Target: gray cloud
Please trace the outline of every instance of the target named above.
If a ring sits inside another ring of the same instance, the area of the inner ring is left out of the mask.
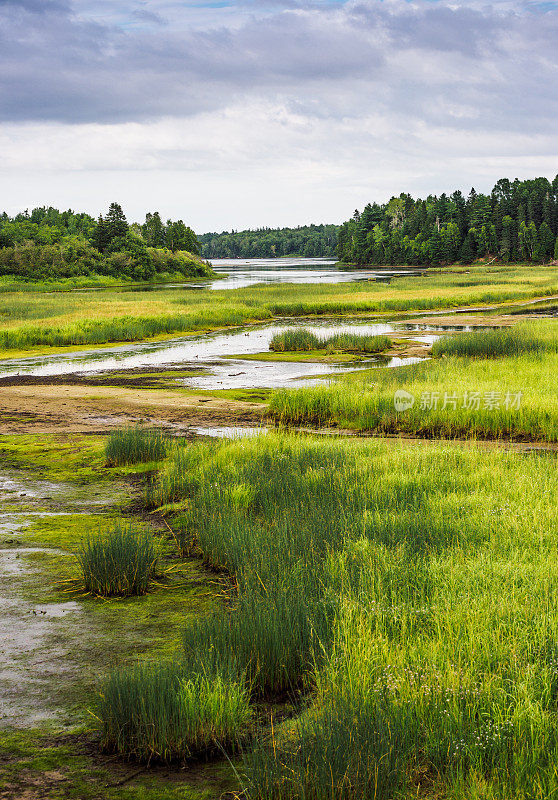
[[[558,64],[558,12],[545,5],[495,3],[488,5],[446,3],[358,0],[344,4],[250,2],[227,9],[212,8],[213,25],[202,25],[189,6],[172,2],[66,3],[61,0],[0,0],[0,119],[11,122],[52,121],[69,123],[146,121],[169,117],[189,117],[251,99],[269,98],[308,118],[357,118],[372,111],[460,129],[546,129],[555,122],[558,106],[555,75]]]

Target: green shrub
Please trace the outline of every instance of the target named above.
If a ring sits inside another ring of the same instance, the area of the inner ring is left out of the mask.
[[[168,762],[174,759],[184,759],[212,748],[233,748],[246,731],[251,716],[246,689],[239,683],[230,682],[219,676],[208,677],[202,674],[190,674],[182,665],[172,664],[146,664],[112,672],[103,683],[97,715],[101,723],[101,742],[105,750],[147,761],[154,759]]]
[[[146,593],[157,569],[157,552],[151,533],[137,531],[131,526],[116,525],[113,529],[87,538],[77,556],[82,572],[85,589],[93,595],[104,596],[118,596],[141,595]]]
[[[107,463],[112,466],[126,465],[136,463],[162,460],[167,455],[169,444],[168,439],[161,430],[144,428],[137,426],[124,428],[111,433],[105,448]]]

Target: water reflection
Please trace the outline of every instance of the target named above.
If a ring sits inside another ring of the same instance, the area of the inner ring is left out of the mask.
[[[292,283],[299,284],[310,283],[314,284],[370,281],[368,280],[388,281],[395,275],[409,274],[413,275],[420,274],[421,270],[391,267],[381,268],[352,270],[335,267],[337,260],[324,258],[280,258],[276,259],[215,259],[211,262],[215,272],[227,276],[213,283],[210,288],[216,290],[244,288],[259,283]]]
[[[102,373],[121,370],[180,368],[195,370],[201,374],[177,377],[184,386],[203,389],[273,388],[320,382],[341,370],[352,371],[373,366],[398,366],[403,360],[368,357],[355,364],[308,362],[255,361],[243,359],[242,356],[268,352],[271,339],[274,334],[302,325],[320,335],[331,335],[339,333],[356,333],[370,335],[395,333],[399,328],[397,324],[361,322],[356,321],[343,325],[336,320],[322,320],[309,324],[302,321],[294,321],[256,326],[224,333],[209,333],[157,342],[127,344],[103,349],[9,360],[0,362],[0,378],[25,375],[40,377]],[[436,336],[423,334],[415,338],[429,344]],[[405,359],[403,363],[412,363],[412,359]]]

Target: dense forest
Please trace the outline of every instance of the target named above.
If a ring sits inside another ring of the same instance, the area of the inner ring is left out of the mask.
[[[313,257],[336,256],[338,225],[310,225],[293,228],[263,228],[250,230],[203,234],[199,238],[202,248],[203,258],[270,258],[286,256],[296,256]]]
[[[489,195],[477,193],[473,188],[467,198],[458,190],[449,195],[430,196],[424,201],[403,193],[384,204],[369,204],[341,226],[338,236],[338,254],[341,262],[359,264],[398,264],[421,265],[461,262],[468,263],[478,258],[491,257],[508,262],[512,261],[544,263],[558,258],[558,176],[551,182],[544,177],[524,181],[499,179]]]
[[[149,280],[165,274],[179,274],[185,276],[205,276],[212,273],[200,256],[200,246],[195,234],[182,220],[162,222],[159,212],[147,213],[144,224],[128,223],[119,203],[112,203],[106,215],[95,219],[87,214],[42,207],[10,217],[5,213],[0,214],[0,275],[10,275],[29,280],[72,277],[95,274],[141,280]]]

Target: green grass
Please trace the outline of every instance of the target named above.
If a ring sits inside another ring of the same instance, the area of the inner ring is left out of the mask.
[[[543,322],[522,324],[507,328],[466,332],[455,335],[447,335],[442,337],[433,344],[432,353],[434,357],[449,356],[494,358],[519,355],[525,353],[539,353],[547,351],[554,352],[558,351],[558,336],[556,324],[548,323]]]
[[[558,399],[556,391],[556,376],[558,372],[558,354],[556,350],[558,323],[536,322],[538,350],[497,359],[450,356],[395,369],[366,370],[325,386],[276,391],[270,397],[269,414],[279,423],[300,425],[329,426],[386,434],[405,433],[426,437],[507,439],[558,442]],[[405,411],[397,411],[394,403],[395,391],[403,391],[415,398],[413,406]],[[485,347],[485,332],[474,335],[477,351]],[[522,342],[523,333],[522,329],[513,334],[513,343]],[[458,334],[456,347],[460,347]]]
[[[169,447],[169,440],[162,430],[145,428],[137,426],[117,430],[110,434],[105,447],[105,453],[108,466],[118,466],[162,460],[167,454]]]
[[[325,440],[273,434],[253,440],[195,446],[175,457],[152,494],[152,502],[186,501],[181,524],[185,546],[200,550],[208,564],[235,577],[231,606],[185,634],[187,668],[236,683],[244,679],[250,692],[310,690],[297,718],[274,727],[245,752],[243,781],[249,797],[287,800],[416,797],[419,786],[430,787],[434,797],[547,799],[558,794],[556,709],[558,565],[555,510],[558,500],[556,461],[548,456],[439,445]]]
[[[101,724],[101,741],[103,749],[145,761],[157,760],[168,762],[177,759],[182,760],[211,749],[234,747],[245,733],[251,714],[246,689],[240,684],[224,680],[217,676],[207,677],[201,674],[191,674],[178,664],[167,663],[141,665],[113,672],[104,682],[96,711]]]
[[[270,350],[279,352],[324,350],[328,353],[340,352],[377,353],[389,348],[392,343],[390,338],[386,336],[371,336],[352,334],[337,334],[326,337],[321,337],[306,329],[301,328],[289,330],[274,335],[269,346]]]
[[[158,556],[152,534],[137,530],[133,527],[117,524],[108,532],[86,537],[78,556],[78,560],[81,571],[85,590],[93,595],[106,597],[140,595],[147,592],[157,570]]]
[[[496,266],[474,265],[466,270],[431,270],[423,277],[402,276],[393,279],[389,286],[371,282],[313,285],[274,284],[227,291],[189,291],[161,287],[149,293],[103,289],[78,296],[66,293],[24,292],[5,292],[2,303],[6,325],[0,333],[0,347],[8,354],[33,348],[74,347],[140,340],[155,337],[206,330],[287,316],[340,315],[364,313],[390,313],[517,301],[558,294],[558,269],[550,266],[500,265]]]
[[[89,344],[104,344],[114,342],[131,342],[163,335],[198,331],[214,327],[237,325],[241,324],[252,318],[250,311],[240,306],[222,306],[199,311],[195,313],[171,314],[152,316],[125,316],[107,319],[79,321],[72,324],[51,326],[39,325],[7,329],[0,331],[0,349],[9,350],[21,350],[38,345],[45,345],[52,347],[75,346]],[[263,310],[261,318],[268,318],[269,314]]]

